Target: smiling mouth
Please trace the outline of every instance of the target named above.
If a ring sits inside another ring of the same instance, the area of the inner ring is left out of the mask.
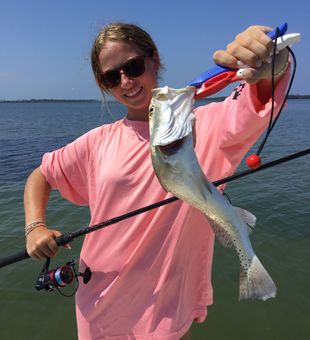
[[[138,88],[132,91],[130,91],[123,95],[128,98],[134,97],[142,91],[142,87],[141,87],[139,88]]]

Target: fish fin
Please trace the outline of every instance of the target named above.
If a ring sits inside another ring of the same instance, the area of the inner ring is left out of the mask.
[[[241,266],[240,275],[239,300],[248,299],[258,299],[264,301],[268,299],[276,296],[276,287],[272,279],[261,263],[258,258],[254,254],[250,268],[245,272]]]
[[[247,227],[248,234],[251,234],[253,231],[256,225],[256,216],[251,213],[248,211],[239,207],[234,207],[235,210],[237,214],[241,219],[243,221],[247,224],[248,228]]]
[[[209,219],[210,226],[211,224],[212,229],[215,234],[217,239],[221,244],[223,246],[229,248],[233,246],[233,242],[229,234],[225,232],[221,226],[215,222],[210,220]]]

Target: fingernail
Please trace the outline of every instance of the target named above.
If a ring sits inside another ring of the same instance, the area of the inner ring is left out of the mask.
[[[272,57],[271,56],[266,59],[266,63],[270,64],[272,61]]]
[[[260,60],[256,62],[256,67],[258,68],[262,66],[262,61]]]
[[[248,67],[248,65],[239,60],[238,59],[237,64],[240,68],[243,67]]]
[[[64,245],[64,248],[68,250],[71,250],[72,249],[70,245],[71,244],[68,244]]]

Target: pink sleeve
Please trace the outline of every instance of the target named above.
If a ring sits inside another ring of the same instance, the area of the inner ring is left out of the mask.
[[[208,164],[203,165],[203,162],[210,162],[210,160],[215,162],[214,166],[217,167],[219,176],[227,176],[232,174],[238,166],[244,156],[268,126],[270,117],[272,103],[271,98],[266,104],[262,104],[257,97],[257,89],[256,85],[250,85],[242,82],[225,101],[211,104],[199,107],[195,110],[197,121],[196,127],[197,137],[197,143],[202,164],[207,170],[209,166]],[[290,77],[290,71],[286,73],[276,86],[275,93],[274,118],[277,116],[284,100],[288,82]]]
[[[90,156],[91,145],[93,142],[89,132],[69,144],[55,151],[44,154],[41,166],[41,170],[46,179],[53,189],[57,189],[63,197],[73,203],[80,205],[88,205],[89,201],[87,175],[91,159]]]

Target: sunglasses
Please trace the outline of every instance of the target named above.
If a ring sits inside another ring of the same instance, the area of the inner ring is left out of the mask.
[[[145,73],[145,56],[138,56],[129,60],[118,68],[111,70],[105,72],[100,75],[100,80],[103,86],[110,89],[120,84],[121,80],[121,72],[122,70],[124,74],[129,77],[138,77]]]

